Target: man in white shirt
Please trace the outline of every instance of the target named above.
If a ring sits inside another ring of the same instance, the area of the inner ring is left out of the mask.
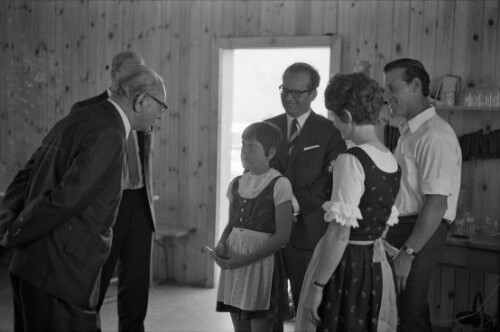
[[[419,61],[411,59],[398,59],[387,64],[384,68],[385,99],[389,103],[392,113],[405,119],[400,125],[401,134],[394,154],[402,169],[401,188],[395,204],[400,213],[400,222],[389,230],[387,238],[391,244],[402,249],[394,259],[393,266],[398,297],[398,311],[400,318],[398,331],[431,331],[432,327],[427,299],[430,280],[446,240],[447,225],[455,219],[461,176],[461,150],[455,133],[449,124],[436,114],[436,109],[428,102],[430,76]]]

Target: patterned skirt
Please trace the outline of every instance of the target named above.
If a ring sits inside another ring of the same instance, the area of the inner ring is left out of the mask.
[[[396,331],[396,309],[394,283],[391,270],[387,261],[382,241],[369,241],[373,245],[365,245],[349,244],[346,249],[336,270],[324,289],[322,302],[318,309],[318,313],[321,319],[320,325],[316,327],[309,322],[303,317],[301,302],[297,314],[296,331],[318,331],[325,332],[358,331],[363,332],[392,331]],[[301,299],[312,283],[312,278],[318,262],[320,244],[318,244],[305,277],[301,294]]]

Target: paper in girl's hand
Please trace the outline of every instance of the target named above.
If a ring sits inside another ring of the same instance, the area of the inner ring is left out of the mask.
[[[230,257],[223,255],[222,255],[216,251],[212,248],[206,245],[204,246],[210,253],[214,253],[212,254],[214,255],[218,258],[224,259],[228,259]]]

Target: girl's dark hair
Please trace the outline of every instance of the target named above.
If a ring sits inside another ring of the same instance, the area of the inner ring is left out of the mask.
[[[377,124],[379,116],[380,110],[383,104],[383,92],[378,83],[362,73],[353,73],[351,74],[338,74],[331,78],[325,90],[325,105],[327,109],[334,112],[343,122],[347,122],[347,116],[344,110],[349,110],[353,122],[359,125],[364,124]]]
[[[275,147],[276,151],[275,158],[277,154],[278,156],[278,151],[281,139],[281,132],[279,128],[272,124],[268,122],[258,122],[252,124],[245,128],[242,134],[242,139],[255,139],[263,146],[264,150],[266,156],[268,156],[271,147]]]
[[[383,69],[384,73],[400,68],[405,70],[404,71],[402,80],[409,84],[412,80],[416,78],[420,79],[422,86],[422,93],[426,98],[429,94],[429,90],[430,80],[429,75],[420,61],[413,59],[406,58],[402,58],[390,62],[385,65]]]

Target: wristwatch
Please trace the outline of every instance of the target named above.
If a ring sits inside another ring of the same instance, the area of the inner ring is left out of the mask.
[[[417,256],[417,252],[413,249],[405,245],[404,245],[402,249],[404,253],[408,256],[413,257],[411,258],[416,258]]]

